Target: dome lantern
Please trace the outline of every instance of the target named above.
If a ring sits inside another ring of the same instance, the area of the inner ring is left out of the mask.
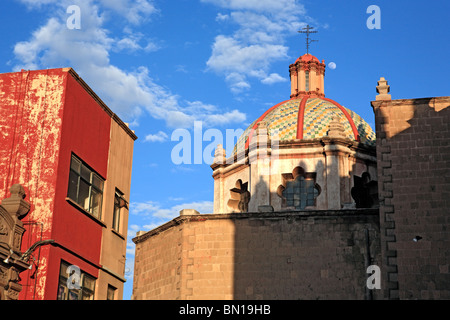
[[[325,97],[324,88],[325,64],[323,59],[321,63],[314,55],[306,54],[296,60],[294,64],[291,64],[289,68],[291,84],[291,98],[296,98],[307,95],[314,97]]]

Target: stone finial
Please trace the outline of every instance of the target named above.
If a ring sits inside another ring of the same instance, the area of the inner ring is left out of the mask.
[[[259,122],[256,129],[256,133],[258,144],[258,146],[264,146],[266,147],[270,145],[269,141],[270,141],[268,125],[266,121],[264,120],[263,120]]]
[[[344,125],[337,119],[339,118],[333,118],[330,123],[329,125],[329,129],[328,133],[327,133],[329,137],[340,138],[345,138],[345,130]]]
[[[379,81],[378,80],[378,85],[376,88],[378,95],[376,96],[376,100],[391,100],[391,95],[389,94],[390,90],[390,87],[384,77],[381,77]]]
[[[200,214],[197,210],[193,209],[184,209],[180,211],[180,216],[194,215],[198,215]]]
[[[257,126],[256,130],[258,135],[263,134],[267,134],[268,130],[267,125],[268,127],[266,120],[264,120],[260,121],[257,125]]]
[[[214,158],[213,163],[216,164],[225,164],[226,160],[226,152],[222,144],[218,144],[215,150]]]
[[[20,220],[29,212],[30,208],[30,204],[26,201],[24,199],[26,195],[23,186],[19,184],[14,184],[10,189],[11,196],[8,198],[2,200],[1,205],[15,218]]]

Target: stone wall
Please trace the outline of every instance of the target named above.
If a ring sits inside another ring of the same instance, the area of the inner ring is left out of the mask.
[[[381,99],[372,102],[375,114],[377,139],[378,178],[380,205],[380,223],[383,262],[382,266],[383,294],[388,299],[450,299],[450,293],[450,180],[450,97],[391,100],[389,96],[385,100]]]
[[[181,294],[181,274],[183,267],[181,263],[183,228],[175,223],[165,231],[163,227],[168,227],[167,224],[160,227],[154,230],[162,229],[163,231],[156,231],[155,235],[137,244],[135,252],[135,259],[132,300],[144,300],[155,299],[170,300],[179,299]]]
[[[378,298],[378,290],[367,291],[366,286],[368,264],[380,264],[379,227],[379,218],[377,209],[367,210],[354,210],[278,212],[199,215],[181,216],[151,231],[140,235],[133,239],[136,244],[136,254],[133,299],[339,299],[355,299]],[[370,250],[370,260],[367,254]]]

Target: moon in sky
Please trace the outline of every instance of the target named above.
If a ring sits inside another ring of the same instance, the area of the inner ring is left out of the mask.
[[[332,70],[336,69],[337,66],[336,63],[332,62],[331,61],[328,65],[328,67]]]

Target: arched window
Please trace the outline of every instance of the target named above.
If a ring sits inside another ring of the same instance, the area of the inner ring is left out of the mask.
[[[378,185],[377,181],[373,181],[370,176],[369,172],[365,172],[359,177],[354,175],[354,186],[351,190],[351,194],[353,199],[355,200],[356,208],[370,208],[379,206],[378,191]]]
[[[302,176],[298,176],[295,180],[289,181],[286,184],[286,189],[281,193],[286,200],[286,207],[295,207],[295,209],[304,209],[308,206],[315,206],[315,199],[319,193],[315,186],[314,180],[310,179],[306,179]]]
[[[300,167],[296,167],[292,173],[282,175],[283,179],[283,184],[278,187],[277,193],[283,200],[282,206],[286,208],[294,208],[298,210],[302,210],[308,207],[316,206],[316,199],[320,192],[320,187],[315,182],[316,173],[306,172]]]
[[[248,182],[244,183],[240,179],[236,181],[235,188],[234,188],[230,190],[230,199],[228,202],[228,207],[234,212],[248,212],[248,206],[250,199],[250,193],[248,190]]]

